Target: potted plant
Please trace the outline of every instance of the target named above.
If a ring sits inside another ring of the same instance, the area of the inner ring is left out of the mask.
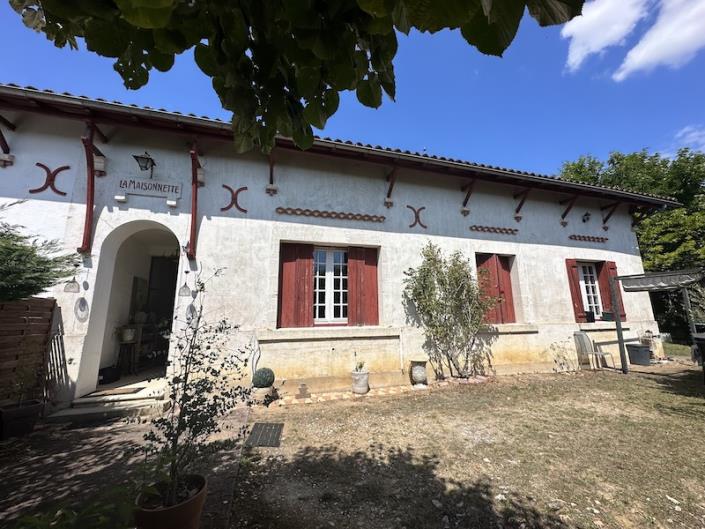
[[[26,398],[36,388],[40,375],[40,370],[34,368],[26,363],[25,356],[20,356],[20,363],[16,369],[13,386],[14,402],[0,407],[0,439],[4,439],[26,435],[32,432],[44,405],[41,400]]]
[[[274,398],[274,390],[273,386],[275,379],[275,373],[269,368],[263,367],[257,369],[254,374],[252,381],[253,389],[252,393],[255,400],[265,402]]]
[[[246,402],[249,396],[249,389],[231,383],[242,378],[247,359],[242,351],[231,352],[228,346],[234,328],[225,319],[212,324],[203,320],[203,307],[205,283],[198,279],[196,297],[186,310],[187,318],[175,324],[181,328],[172,334],[172,348],[174,355],[168,372],[170,408],[166,414],[152,420],[152,427],[145,437],[150,474],[136,500],[135,524],[138,529],[197,529],[207,490],[207,478],[197,472],[198,461],[205,455],[209,437],[220,430],[219,419],[231,411],[238,402]]]
[[[352,391],[356,394],[366,394],[369,390],[369,371],[365,367],[365,361],[357,361],[352,372]]]

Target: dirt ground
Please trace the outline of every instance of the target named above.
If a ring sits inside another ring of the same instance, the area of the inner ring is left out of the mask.
[[[62,508],[81,510],[93,503],[112,503],[131,506],[141,483],[153,477],[144,474],[143,437],[150,427],[147,422],[121,419],[106,423],[72,424],[40,424],[31,435],[0,442],[0,529],[17,527],[19,517],[31,517],[41,513],[53,513]],[[221,420],[221,431],[211,437],[206,454],[196,471],[208,476],[208,495],[201,522],[201,529],[219,529],[228,525],[229,517],[223,514],[229,512],[240,456],[241,430],[246,422],[249,409],[239,408]],[[99,527],[116,527],[108,524]]]
[[[244,454],[236,487],[232,526],[240,528],[443,528],[447,527],[536,528],[705,528],[705,404],[702,371],[681,358],[674,365],[646,368],[627,376],[611,371],[505,377],[480,385],[446,387],[411,394],[253,410],[249,422],[281,422],[285,423],[281,448],[254,448]]]

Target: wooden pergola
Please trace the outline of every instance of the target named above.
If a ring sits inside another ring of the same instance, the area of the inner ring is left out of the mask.
[[[688,291],[688,287],[702,281],[705,277],[705,268],[676,271],[658,272],[613,277],[609,277],[610,290],[613,306],[617,303],[617,281],[621,282],[624,292],[648,292],[681,291],[691,334],[691,345],[695,345],[696,326],[692,312],[692,308]],[[626,374],[629,369],[627,360],[620,315],[615,310],[615,319],[621,360],[622,372]],[[702,365],[705,378],[705,360]]]

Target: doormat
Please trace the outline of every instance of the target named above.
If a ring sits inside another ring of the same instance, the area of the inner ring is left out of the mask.
[[[245,444],[247,447],[279,447],[281,439],[284,423],[255,423]]]
[[[121,388],[116,388],[98,391],[85,396],[87,397],[100,397],[105,396],[124,395],[133,394],[138,392],[146,388],[147,387],[141,387],[127,388],[129,387]]]

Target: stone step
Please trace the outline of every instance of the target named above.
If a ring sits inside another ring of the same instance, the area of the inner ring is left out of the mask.
[[[150,387],[133,394],[94,396],[85,396],[74,400],[71,405],[73,407],[80,407],[102,405],[107,405],[131,402],[154,399],[155,400],[163,400],[166,396],[167,389],[165,384],[163,387]]]
[[[93,406],[86,406],[72,407],[60,410],[46,417],[45,422],[72,422],[76,423],[87,422],[93,422],[124,417],[138,417],[136,416],[149,417],[159,415],[168,409],[170,401],[166,400],[146,399],[119,403],[102,404]]]

